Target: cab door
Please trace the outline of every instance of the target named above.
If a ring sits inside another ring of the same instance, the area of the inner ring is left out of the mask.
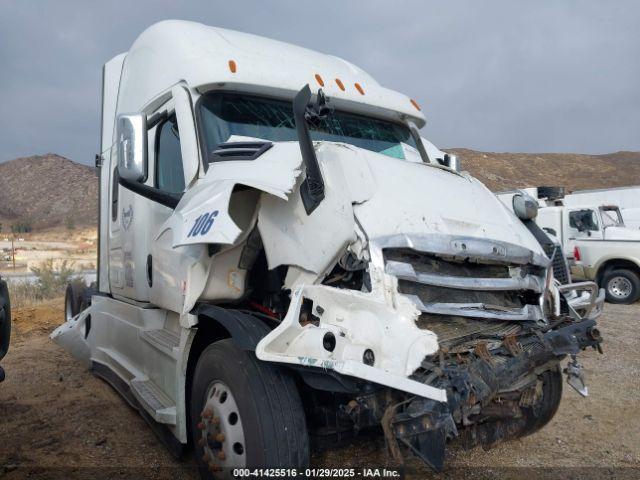
[[[147,113],[148,124],[147,137],[147,177],[140,182],[148,191],[134,191],[119,184],[115,167],[113,174],[110,232],[110,285],[113,294],[130,300],[153,303],[160,296],[151,294],[157,277],[153,247],[160,229],[173,212],[173,207],[160,200],[163,195],[178,199],[197,176],[199,163],[191,103],[188,93],[184,87],[178,86],[172,89],[170,98],[159,107]],[[171,257],[172,252],[165,252]]]

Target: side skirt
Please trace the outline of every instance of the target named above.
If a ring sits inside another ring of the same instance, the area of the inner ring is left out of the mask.
[[[154,432],[159,439],[177,460],[182,460],[187,450],[187,445],[179,442],[168,427],[155,421],[140,404],[132,392],[128,384],[110,368],[106,365],[100,362],[92,361],[91,372],[96,376],[104,380],[116,390],[127,402],[133,408],[138,411]]]

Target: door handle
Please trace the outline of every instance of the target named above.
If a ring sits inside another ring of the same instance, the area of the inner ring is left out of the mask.
[[[152,262],[153,262],[151,253],[147,257],[146,268],[147,280],[149,287],[152,287],[153,283],[153,267]]]

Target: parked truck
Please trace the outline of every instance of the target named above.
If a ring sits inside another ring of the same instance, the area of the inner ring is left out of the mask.
[[[538,202],[539,210],[536,221],[540,227],[557,238],[563,247],[565,255],[572,262],[571,271],[576,278],[592,280],[605,290],[607,302],[626,304],[635,303],[640,297],[640,231],[626,226],[622,213],[617,205],[605,203],[580,204],[573,201],[568,205],[563,188],[549,187],[540,187],[521,190],[532,197]],[[506,192],[498,195],[508,204],[514,192]]]
[[[458,437],[468,447],[515,438],[537,431],[556,414],[562,391],[561,361],[570,356],[566,371],[569,384],[587,394],[576,353],[601,344],[595,321],[601,308],[595,283],[558,282],[544,246],[549,240],[531,219],[534,212],[521,208],[512,214],[480,181],[460,171],[457,159],[422,141],[419,131],[426,119],[414,100],[384,87],[358,67],[342,59],[260,37],[183,21],[164,21],[142,32],[129,51],[106,62],[103,73],[101,152],[96,159],[100,177],[99,267],[96,290],[75,286],[68,288],[67,320],[51,337],[119,391],[144,417],[175,454],[192,446],[204,477],[230,475],[230,467],[307,467],[311,448],[361,434],[384,434],[394,460],[411,451],[436,470],[442,469],[446,441]]]
[[[640,229],[640,186],[630,186],[628,187],[582,190],[574,191],[564,197],[564,201],[565,205],[570,206],[589,204],[609,204],[618,206],[623,220],[626,227],[636,229]]]

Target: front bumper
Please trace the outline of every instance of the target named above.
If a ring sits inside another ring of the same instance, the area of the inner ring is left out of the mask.
[[[404,445],[435,470],[440,471],[443,465],[446,440],[458,436],[458,426],[476,425],[469,419],[484,414],[504,419],[515,419],[521,416],[520,406],[534,388],[525,379],[534,378],[543,371],[555,368],[566,355],[572,356],[589,347],[600,349],[601,338],[594,318],[569,323],[563,326],[526,339],[515,350],[505,341],[501,347],[473,357],[468,363],[444,366],[441,377],[435,382],[447,391],[448,403],[438,404],[422,398],[411,399],[401,413],[388,414],[386,426],[383,419],[383,425],[392,455],[401,462],[399,444]],[[480,443],[503,440],[517,436],[518,422],[506,422],[491,434],[501,436],[475,440]],[[519,400],[493,403],[493,399],[512,396]],[[568,374],[568,380],[571,385],[572,378]],[[497,356],[503,357],[499,362]]]

